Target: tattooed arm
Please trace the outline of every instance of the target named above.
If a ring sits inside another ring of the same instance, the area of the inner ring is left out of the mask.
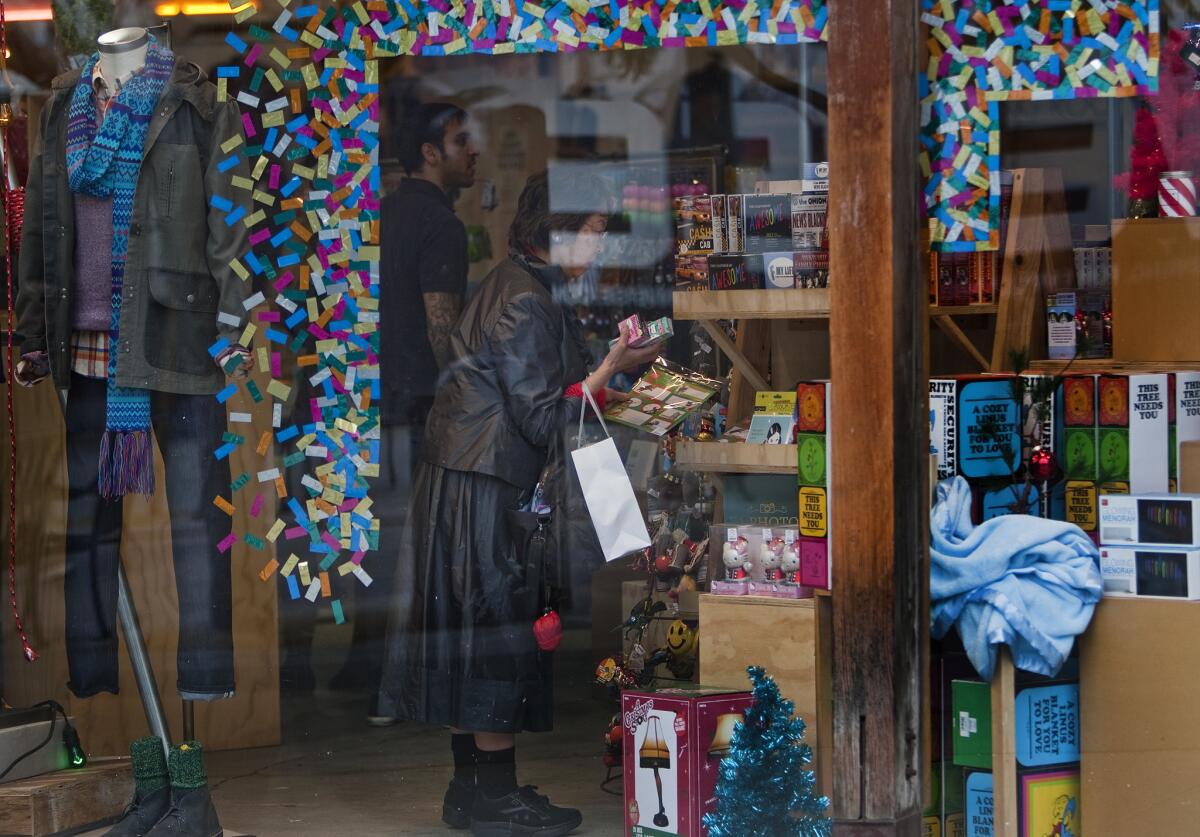
[[[423,293],[427,327],[427,333],[439,370],[444,369],[449,361],[450,341],[451,333],[461,312],[462,298],[458,293]]]

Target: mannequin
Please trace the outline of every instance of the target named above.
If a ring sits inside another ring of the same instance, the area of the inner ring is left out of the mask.
[[[135,71],[144,66],[149,40],[146,29],[135,27],[129,27],[111,31],[103,34],[98,38],[99,69],[109,91],[114,93],[119,90]]]
[[[237,344],[246,299],[253,291],[229,266],[247,247],[244,224],[225,224],[224,214],[210,208],[212,195],[236,195],[231,178],[249,174],[244,158],[222,173],[218,144],[242,129],[235,104],[216,102],[216,91],[197,66],[179,58],[141,28],[121,28],[100,36],[97,53],[81,69],[54,80],[43,123],[42,148],[31,163],[16,305],[22,357],[17,382],[30,387],[49,375],[64,394],[68,483],[65,581],[69,688],[80,698],[117,690],[116,603],[124,495],[155,493],[154,446],[162,453],[179,610],[178,687],[188,717],[192,701],[230,697],[234,689],[230,555],[215,545],[229,533],[229,519],[212,501],[230,496],[229,462],[212,457],[212,445],[227,428],[224,408],[212,397],[232,379],[244,378],[245,349]],[[209,794],[200,745],[191,740],[165,753],[162,739],[150,736],[131,745],[137,794],[125,817],[108,833],[113,837],[219,837],[221,829]]]

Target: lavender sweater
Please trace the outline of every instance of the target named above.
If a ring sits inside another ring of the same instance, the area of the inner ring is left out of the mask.
[[[76,330],[109,332],[112,313],[112,253],[113,223],[111,198],[102,199],[77,193],[73,195],[76,229],[75,254],[75,296],[72,323]]]

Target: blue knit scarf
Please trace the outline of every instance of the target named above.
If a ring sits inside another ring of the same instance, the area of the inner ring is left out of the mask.
[[[133,75],[111,101],[99,131],[92,79],[98,56],[93,56],[85,65],[69,106],[66,148],[66,159],[71,191],[101,198],[111,198],[113,217],[110,341],[107,374],[106,424],[100,450],[99,491],[102,497],[118,497],[130,493],[153,494],[155,485],[151,428],[151,398],[148,390],[118,386],[116,380],[122,293],[134,200],[150,120],[162,92],[174,69],[174,55],[151,38],[143,70]]]

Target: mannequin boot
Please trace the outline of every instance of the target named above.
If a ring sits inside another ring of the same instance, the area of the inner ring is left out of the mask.
[[[201,745],[193,741],[171,749],[168,761],[170,780],[171,805],[165,816],[147,833],[145,837],[223,837],[223,832],[211,799]]]
[[[132,768],[135,782],[135,795],[121,819],[104,837],[144,837],[167,812],[171,802],[171,792],[166,760],[161,739],[152,736],[133,741],[130,748]]]

